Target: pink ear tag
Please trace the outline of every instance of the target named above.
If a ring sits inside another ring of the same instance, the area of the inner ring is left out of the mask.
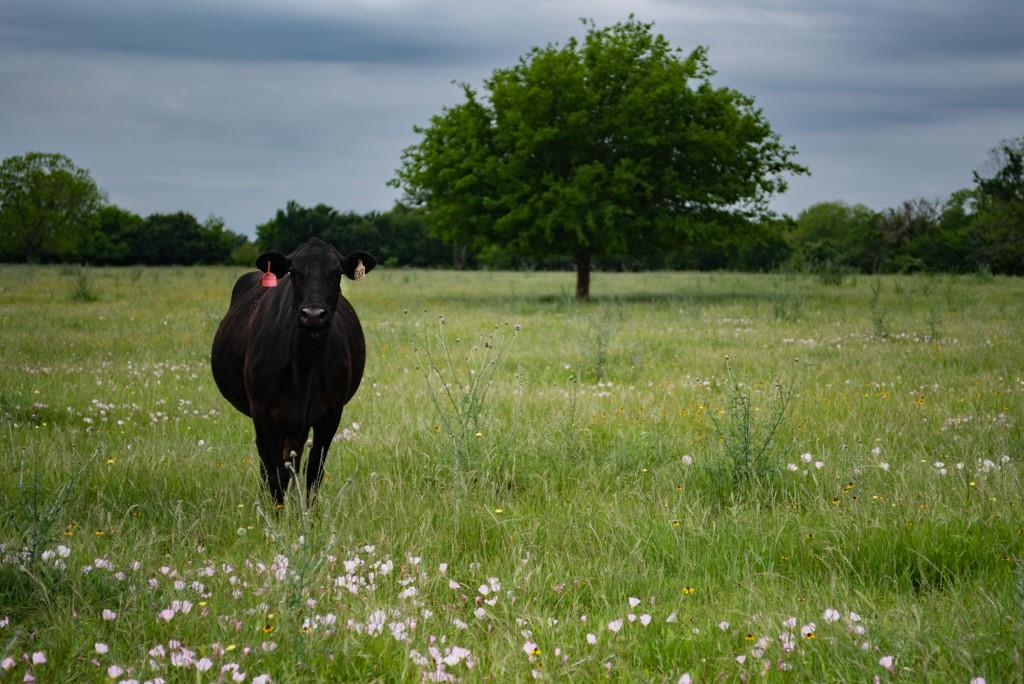
[[[261,285],[266,288],[272,288],[277,286],[277,278],[275,274],[270,270],[271,266],[268,262],[267,271],[263,275],[261,281]]]

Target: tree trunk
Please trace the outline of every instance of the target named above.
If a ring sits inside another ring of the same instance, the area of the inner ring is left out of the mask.
[[[576,262],[577,270],[576,299],[581,302],[589,299],[591,263],[591,258],[589,253],[582,253],[577,256]]]

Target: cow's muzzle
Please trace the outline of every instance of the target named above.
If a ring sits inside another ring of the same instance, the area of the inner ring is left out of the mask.
[[[329,316],[326,308],[317,306],[305,306],[300,309],[298,320],[301,327],[314,331],[318,331],[323,329],[329,324]]]

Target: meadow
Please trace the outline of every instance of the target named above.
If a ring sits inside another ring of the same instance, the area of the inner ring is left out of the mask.
[[[1024,393],[1024,280],[986,276],[854,276],[832,285],[810,275],[706,273],[594,274],[591,303],[572,301],[573,274],[379,270],[343,288],[362,318],[369,351],[363,386],[345,411],[318,502],[311,507],[293,486],[284,510],[276,511],[260,486],[251,422],[222,400],[209,374],[209,346],[240,268],[0,267],[0,503],[0,681],[76,682],[559,681],[1024,681],[1024,592],[1022,484]]]

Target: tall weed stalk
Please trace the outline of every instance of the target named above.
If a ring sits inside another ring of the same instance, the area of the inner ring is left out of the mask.
[[[875,338],[884,339],[888,337],[889,331],[885,316],[886,313],[881,302],[881,292],[882,286],[880,277],[877,277],[871,284],[872,297],[870,304],[873,326],[873,331]]]
[[[74,275],[75,279],[71,294],[72,301],[89,303],[97,301],[98,297],[90,282],[88,274],[84,267],[80,267],[75,270]]]
[[[590,371],[595,381],[600,381],[606,379],[611,342],[615,332],[617,319],[621,317],[619,309],[606,308],[602,315],[590,318],[591,334],[591,351],[592,360]]]
[[[758,418],[759,411],[755,411],[749,385],[738,381],[729,368],[725,396],[725,403],[719,416],[712,410],[708,412],[716,439],[723,456],[712,470],[712,478],[716,489],[724,498],[736,503],[753,498],[759,493],[768,495],[768,502],[773,504],[777,489],[775,485],[781,472],[783,446],[780,439],[780,430],[785,422],[787,409],[795,393],[795,385],[784,386],[780,380],[774,383],[769,405],[764,418]]]
[[[502,364],[507,353],[507,339],[503,335],[492,333],[480,334],[478,342],[459,361],[446,333],[443,316],[439,321],[436,337],[422,346],[428,373],[428,391],[441,428],[451,445],[455,470],[460,471],[476,457],[486,420],[488,394],[493,387],[495,374]],[[513,339],[518,331],[518,325],[512,333]]]

